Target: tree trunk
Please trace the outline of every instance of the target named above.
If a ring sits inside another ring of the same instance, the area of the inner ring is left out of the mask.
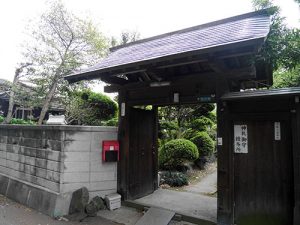
[[[9,124],[12,118],[13,113],[14,101],[14,88],[15,84],[14,83],[10,91],[9,104],[7,115],[4,121],[3,120],[3,124]]]
[[[9,124],[12,118],[14,105],[15,90],[21,74],[24,68],[28,67],[29,66],[33,64],[31,63],[24,63],[26,64],[21,64],[21,66],[20,67],[16,69],[14,78],[12,86],[10,91],[9,106],[7,115],[4,121],[3,120],[3,124]]]
[[[45,101],[40,114],[39,118],[38,125],[42,125],[44,119],[49,108],[50,103],[54,95],[55,91],[57,87],[58,81],[58,79],[55,79],[49,91],[46,96]]]
[[[12,118],[13,113],[14,103],[15,89],[18,82],[18,77],[21,72],[22,68],[17,68],[19,69],[16,69],[14,78],[13,83],[11,87],[9,99],[9,105],[7,115],[4,121],[3,120],[3,124],[9,124]]]

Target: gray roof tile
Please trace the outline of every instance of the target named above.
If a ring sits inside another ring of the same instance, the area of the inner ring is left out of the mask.
[[[97,64],[77,74],[81,74],[89,72],[105,70],[123,65],[152,60],[157,58],[166,57],[178,54],[202,50],[216,47],[255,39],[264,38],[268,35],[270,24],[270,16],[265,9],[264,11],[255,12],[242,15],[186,29],[142,40],[125,45],[113,48],[111,53],[107,57]]]

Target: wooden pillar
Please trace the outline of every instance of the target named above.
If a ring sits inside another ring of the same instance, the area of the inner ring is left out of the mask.
[[[233,161],[231,147],[231,123],[229,119],[229,111],[228,107],[225,102],[221,102],[221,96],[229,91],[228,83],[225,77],[221,76],[217,80],[216,86],[217,108],[217,135],[218,167],[218,201],[217,218],[218,224],[223,225],[229,225],[234,224],[233,211],[233,207],[234,203],[233,198],[234,191],[233,190]]]
[[[158,117],[158,108],[157,106],[153,106],[153,110],[155,114],[155,125],[153,141],[153,146],[152,151],[154,156],[153,157],[153,168],[154,166],[153,170],[154,174],[153,173],[154,179],[154,190],[157,190],[159,185],[158,182],[158,173],[159,169],[158,160],[158,122],[159,124]]]
[[[117,187],[118,193],[122,195],[122,199],[124,200],[128,199],[128,178],[129,158],[128,160],[129,152],[129,124],[130,108],[127,103],[127,95],[126,91],[120,91],[119,94],[118,98],[119,106],[119,120],[118,135],[118,139],[120,143],[120,160],[118,163],[118,168]],[[126,113],[123,115],[121,113]],[[124,111],[125,108],[125,112]]]
[[[299,225],[300,223],[300,103],[296,102],[295,106],[296,112],[293,117],[293,122],[292,120],[293,128],[293,149],[294,169],[294,196],[295,200],[294,211],[294,225]]]

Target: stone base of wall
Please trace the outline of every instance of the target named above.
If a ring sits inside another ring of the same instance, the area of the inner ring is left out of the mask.
[[[27,206],[40,212],[48,215],[52,217],[57,217],[62,216],[68,214],[71,197],[71,193],[59,194],[46,189],[42,189],[41,187],[32,185],[32,184],[19,180],[0,174],[0,194],[21,204]]]

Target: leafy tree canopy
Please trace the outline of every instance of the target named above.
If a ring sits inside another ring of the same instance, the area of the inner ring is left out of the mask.
[[[118,109],[117,103],[112,100],[107,96],[103,94],[93,92],[88,89],[84,89],[86,90],[76,91],[70,93],[69,100],[66,111],[67,119],[68,123],[74,124],[89,125],[116,125],[117,121],[116,117]]]
[[[76,70],[95,64],[99,59],[107,53],[108,45],[108,41],[105,37],[90,20],[84,20],[79,18],[67,10],[64,6],[61,1],[51,1],[49,8],[40,18],[39,23],[30,29],[32,39],[26,47],[24,52],[25,60],[32,64],[28,74],[29,80],[36,85],[37,89],[35,102],[39,105],[42,101],[43,107],[39,122],[40,125],[52,99],[56,96],[61,97],[65,95],[65,91],[71,88],[62,78]],[[82,82],[79,86],[83,86]]]
[[[285,19],[280,15],[280,7],[274,7],[273,1],[269,0],[253,0],[253,5],[256,10],[273,7],[269,9],[271,14],[273,14],[271,23],[271,27],[270,32],[257,59],[258,60],[262,60],[267,63],[272,65],[274,72],[274,87],[285,87],[300,86],[300,76],[299,72],[300,58],[300,30],[297,28],[292,28],[288,27],[285,23]],[[295,1],[299,3],[299,0]]]

